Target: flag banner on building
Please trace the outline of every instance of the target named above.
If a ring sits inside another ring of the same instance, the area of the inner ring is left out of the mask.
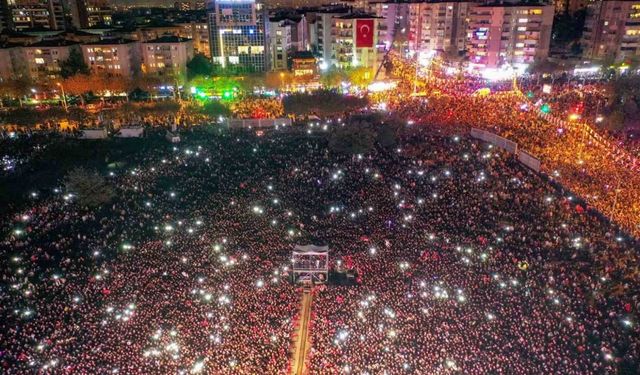
[[[366,19],[360,20],[359,18],[356,22],[356,31],[357,29],[356,38],[356,47],[360,48],[363,47],[373,47],[374,39],[374,20],[370,19]]]

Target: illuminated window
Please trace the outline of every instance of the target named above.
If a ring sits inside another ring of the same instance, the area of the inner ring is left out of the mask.
[[[528,29],[524,26],[520,26],[522,27],[518,27],[517,30],[520,31],[525,31]]]
[[[530,14],[535,15],[542,15],[543,12],[542,9],[532,9],[530,12]]]
[[[249,46],[238,46],[238,53],[241,54],[249,54]]]
[[[517,21],[520,23],[527,23],[528,21],[528,19],[526,18],[521,18]]]
[[[523,48],[525,44],[523,43],[516,43],[516,48]]]
[[[639,35],[640,35],[640,30],[636,30],[638,29],[634,30],[628,30],[626,31],[626,35],[632,36]]]
[[[44,64],[45,62],[43,58],[35,58],[35,63],[38,64]]]

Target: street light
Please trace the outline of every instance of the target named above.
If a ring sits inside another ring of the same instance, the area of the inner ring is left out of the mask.
[[[62,83],[58,82],[55,84],[61,89],[62,101],[65,112],[68,112],[68,107],[65,94],[64,87]]]

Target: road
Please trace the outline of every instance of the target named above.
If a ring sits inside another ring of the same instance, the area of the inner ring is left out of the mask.
[[[308,326],[310,318],[312,297],[311,291],[309,289],[305,289],[302,297],[301,304],[300,320],[295,343],[295,349],[293,354],[291,375],[301,375],[305,374],[305,361],[309,348]]]

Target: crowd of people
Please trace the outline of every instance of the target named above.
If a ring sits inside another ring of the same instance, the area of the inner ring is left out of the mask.
[[[421,137],[415,141],[425,143],[420,159],[377,160],[342,168],[345,178],[339,184],[358,193],[339,197],[349,212],[373,206],[373,213],[355,217],[339,214],[324,231],[332,234],[332,255],[356,270],[361,283],[358,287],[330,286],[316,291],[313,303],[312,344],[309,365],[311,374],[352,373],[356,374],[453,373],[476,374],[636,374],[639,358],[636,319],[640,301],[635,283],[625,272],[628,267],[637,269],[637,250],[611,226],[604,225],[596,216],[579,212],[569,193],[556,191],[538,176],[525,170],[517,161],[491,148],[452,137]],[[371,177],[378,173],[382,180]]]
[[[586,200],[590,206],[594,207],[633,234],[640,234],[640,203],[637,198],[640,194],[640,173],[619,161],[612,151],[616,143],[611,140],[607,146],[597,142],[589,135],[589,130],[586,126],[559,127],[540,117],[540,112],[533,102],[520,92],[503,90],[484,96],[467,94],[483,87],[487,82],[469,79],[459,80],[451,78],[447,80],[436,77],[423,81],[417,91],[424,92],[424,96],[408,97],[414,89],[414,67],[397,62],[396,74],[401,80],[397,95],[389,95],[387,106],[398,118],[406,118],[416,123],[438,124],[446,128],[465,129],[475,127],[490,131],[516,142],[520,147],[541,159],[543,171]],[[469,86],[465,91],[460,86]]]
[[[426,126],[403,131],[397,148],[354,157],[334,155],[328,148],[331,127],[271,131],[260,136],[244,131],[185,134],[183,145],[161,147],[104,174],[118,196],[104,208],[79,208],[73,193],[58,185],[30,200],[29,206],[2,219],[0,313],[0,367],[5,374],[41,373],[142,374],[193,373],[234,374],[275,374],[288,372],[292,335],[296,329],[300,295],[299,286],[290,283],[290,259],[294,244],[328,244],[332,264],[358,272],[357,286],[327,285],[313,291],[309,374],[494,373],[534,374],[547,373],[577,374],[638,373],[638,289],[629,272],[638,262],[635,241],[587,210],[578,210],[569,192],[560,191],[498,150],[462,135],[442,135]]]

